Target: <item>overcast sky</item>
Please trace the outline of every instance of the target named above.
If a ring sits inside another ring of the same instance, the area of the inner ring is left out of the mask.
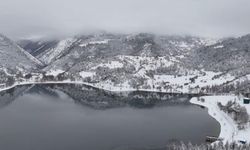
[[[0,32],[14,38],[45,35],[68,35],[83,32],[90,32],[102,30],[110,32],[121,32],[125,33],[138,32],[152,32],[160,34],[188,34],[214,37],[237,36],[250,33],[250,0],[0,0]]]

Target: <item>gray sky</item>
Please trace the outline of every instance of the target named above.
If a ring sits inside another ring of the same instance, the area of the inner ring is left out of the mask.
[[[0,0],[0,32],[14,38],[45,35],[68,35],[83,32],[91,32],[101,30],[105,30],[109,32],[120,32],[124,33],[139,32],[152,32],[160,34],[188,34],[214,37],[237,36],[250,33],[250,0]]]

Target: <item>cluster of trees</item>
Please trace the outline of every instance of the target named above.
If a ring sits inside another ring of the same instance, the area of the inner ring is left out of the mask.
[[[64,72],[63,73],[59,73],[57,76],[49,75],[45,74],[47,73],[42,73],[42,77],[41,81],[61,81],[69,79],[72,81],[76,80],[75,79],[74,76],[68,73]]]
[[[250,93],[250,81],[248,80],[244,80],[246,81],[236,82],[228,82],[221,85],[206,86],[201,88],[201,92],[204,93],[228,93],[232,92],[237,93]]]
[[[236,142],[229,144],[230,143],[223,144],[222,142],[218,142],[220,143],[208,144],[194,145],[190,143],[187,144],[183,143],[174,143],[167,145],[165,149],[168,150],[250,150],[250,144],[240,144],[234,143]]]
[[[113,69],[106,67],[98,67],[96,70],[96,77],[92,80],[99,81],[104,81],[109,80],[113,82],[115,86],[116,85],[119,85],[124,80],[126,80],[130,78],[131,74],[133,74],[133,73],[135,69],[136,68],[129,66],[127,66],[123,68],[113,68]]]
[[[142,85],[143,87],[145,80],[146,82],[146,79],[142,77],[136,77],[132,78],[129,82],[129,84],[130,84],[132,88],[139,89]]]
[[[46,72],[42,72],[40,73],[32,73],[34,74],[29,73],[24,75],[20,73],[16,74],[16,78],[21,81],[24,80],[28,81],[31,80],[31,79],[36,81],[37,82],[55,81],[61,81],[69,79],[74,82],[75,78],[73,75],[66,72],[60,73],[56,76],[52,75],[46,74]]]
[[[8,86],[6,87],[11,86],[15,84],[15,78],[10,76],[8,76],[6,82],[6,86]]]
[[[164,66],[164,65],[156,69],[155,72],[158,74],[163,74],[174,75],[178,75],[178,74],[180,71],[180,69],[178,65],[176,64],[175,64],[168,66]]]
[[[15,83],[15,78],[12,76],[5,75],[7,74],[2,70],[0,70],[0,82],[2,89],[5,84],[6,87],[11,86]]]
[[[200,90],[201,93],[225,93],[236,92],[237,90],[237,86],[232,84],[227,84],[229,85],[223,84],[225,85],[215,85],[202,87]]]
[[[245,107],[241,106],[235,102],[229,101],[225,106],[223,105],[219,102],[218,105],[219,108],[230,115],[235,121],[238,125],[239,130],[240,129],[244,129],[246,126],[249,120],[249,116]]]

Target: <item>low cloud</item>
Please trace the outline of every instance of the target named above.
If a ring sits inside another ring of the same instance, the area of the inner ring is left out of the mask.
[[[237,36],[250,33],[250,0],[42,0],[0,0],[0,32],[5,34],[13,38],[17,38],[38,35],[57,35],[59,36],[75,34],[83,32],[90,32],[102,30],[110,32],[120,32],[124,33],[139,32],[151,32],[159,34],[189,34],[194,35],[216,37]]]

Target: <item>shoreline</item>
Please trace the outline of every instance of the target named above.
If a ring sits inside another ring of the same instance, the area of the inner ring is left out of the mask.
[[[229,95],[227,96],[204,96],[200,98],[202,98],[206,101],[203,101],[205,102],[199,101],[197,97],[193,97],[190,101],[193,105],[194,104],[205,107],[208,109],[208,114],[212,117],[218,122],[219,122],[221,129],[220,128],[220,133],[218,138],[222,138],[223,139],[222,141],[225,145],[228,141],[229,143],[231,142],[246,141],[248,144],[250,141],[250,129],[249,124],[246,129],[242,130],[239,130],[237,126],[237,123],[227,114],[221,110],[220,109],[217,104],[219,102],[223,104],[224,106],[228,101],[232,101],[236,100],[240,105],[243,105],[238,97],[234,95]],[[249,115],[250,108],[249,110],[250,107],[244,105],[247,109]]]
[[[235,126],[228,122],[234,121],[232,119],[227,116],[225,115],[227,114],[221,114],[225,112],[220,112],[219,108],[216,108],[219,106],[216,106],[217,104],[216,105],[210,102],[207,102],[208,99],[212,97],[212,98],[216,98],[215,96],[211,96],[209,97],[201,97],[205,99],[205,102],[198,101],[198,99],[197,97],[193,97],[190,101],[193,105],[194,104],[205,107],[208,109],[208,114],[217,121],[220,125],[220,133],[218,138],[223,138],[223,142],[224,141],[232,142],[233,140],[232,135],[230,133],[234,132],[235,128]],[[226,128],[223,126],[226,124],[230,125]],[[231,131],[228,131],[229,130]]]
[[[27,85],[38,84],[77,84],[89,86],[95,88],[106,91],[113,92],[132,92],[136,91],[147,92],[154,92],[170,94],[183,94],[192,95],[194,96],[190,99],[190,103],[196,105],[202,106],[207,108],[208,110],[208,114],[217,121],[220,125],[220,133],[218,138],[222,138],[224,144],[227,142],[232,142],[242,140],[246,140],[244,141],[250,142],[250,129],[249,125],[245,130],[238,130],[237,125],[231,117],[227,114],[219,109],[217,103],[220,102],[224,105],[229,101],[238,100],[239,102],[239,97],[236,96],[231,94],[227,95],[223,95],[201,96],[200,98],[204,98],[204,102],[198,100],[196,96],[200,93],[191,93],[171,92],[173,93],[167,92],[154,90],[136,89],[131,89],[133,88],[127,89],[125,88],[121,90],[117,90],[117,88],[114,88],[114,90],[102,88],[98,86],[94,85],[90,83],[75,81],[56,81],[58,82],[52,81],[48,81],[46,82],[27,82],[17,83],[9,87],[4,88],[0,90],[0,92],[8,90],[17,86]],[[247,108],[248,114],[250,113],[250,104]]]
[[[38,84],[74,84],[90,86],[90,87],[106,91],[111,92],[137,92],[135,91],[144,92],[151,92],[158,93],[175,94],[179,94],[194,95],[198,95],[201,93],[178,92],[180,91],[170,92],[166,91],[162,91],[155,89],[139,89],[127,88],[115,87],[105,88],[101,86],[95,85],[90,83],[79,81],[48,81],[44,82],[27,82],[15,83],[14,85],[4,88],[0,89],[0,92],[8,90],[17,86],[27,85]],[[202,94],[202,95],[206,95],[205,94]],[[209,95],[210,94],[206,94],[207,95]]]

